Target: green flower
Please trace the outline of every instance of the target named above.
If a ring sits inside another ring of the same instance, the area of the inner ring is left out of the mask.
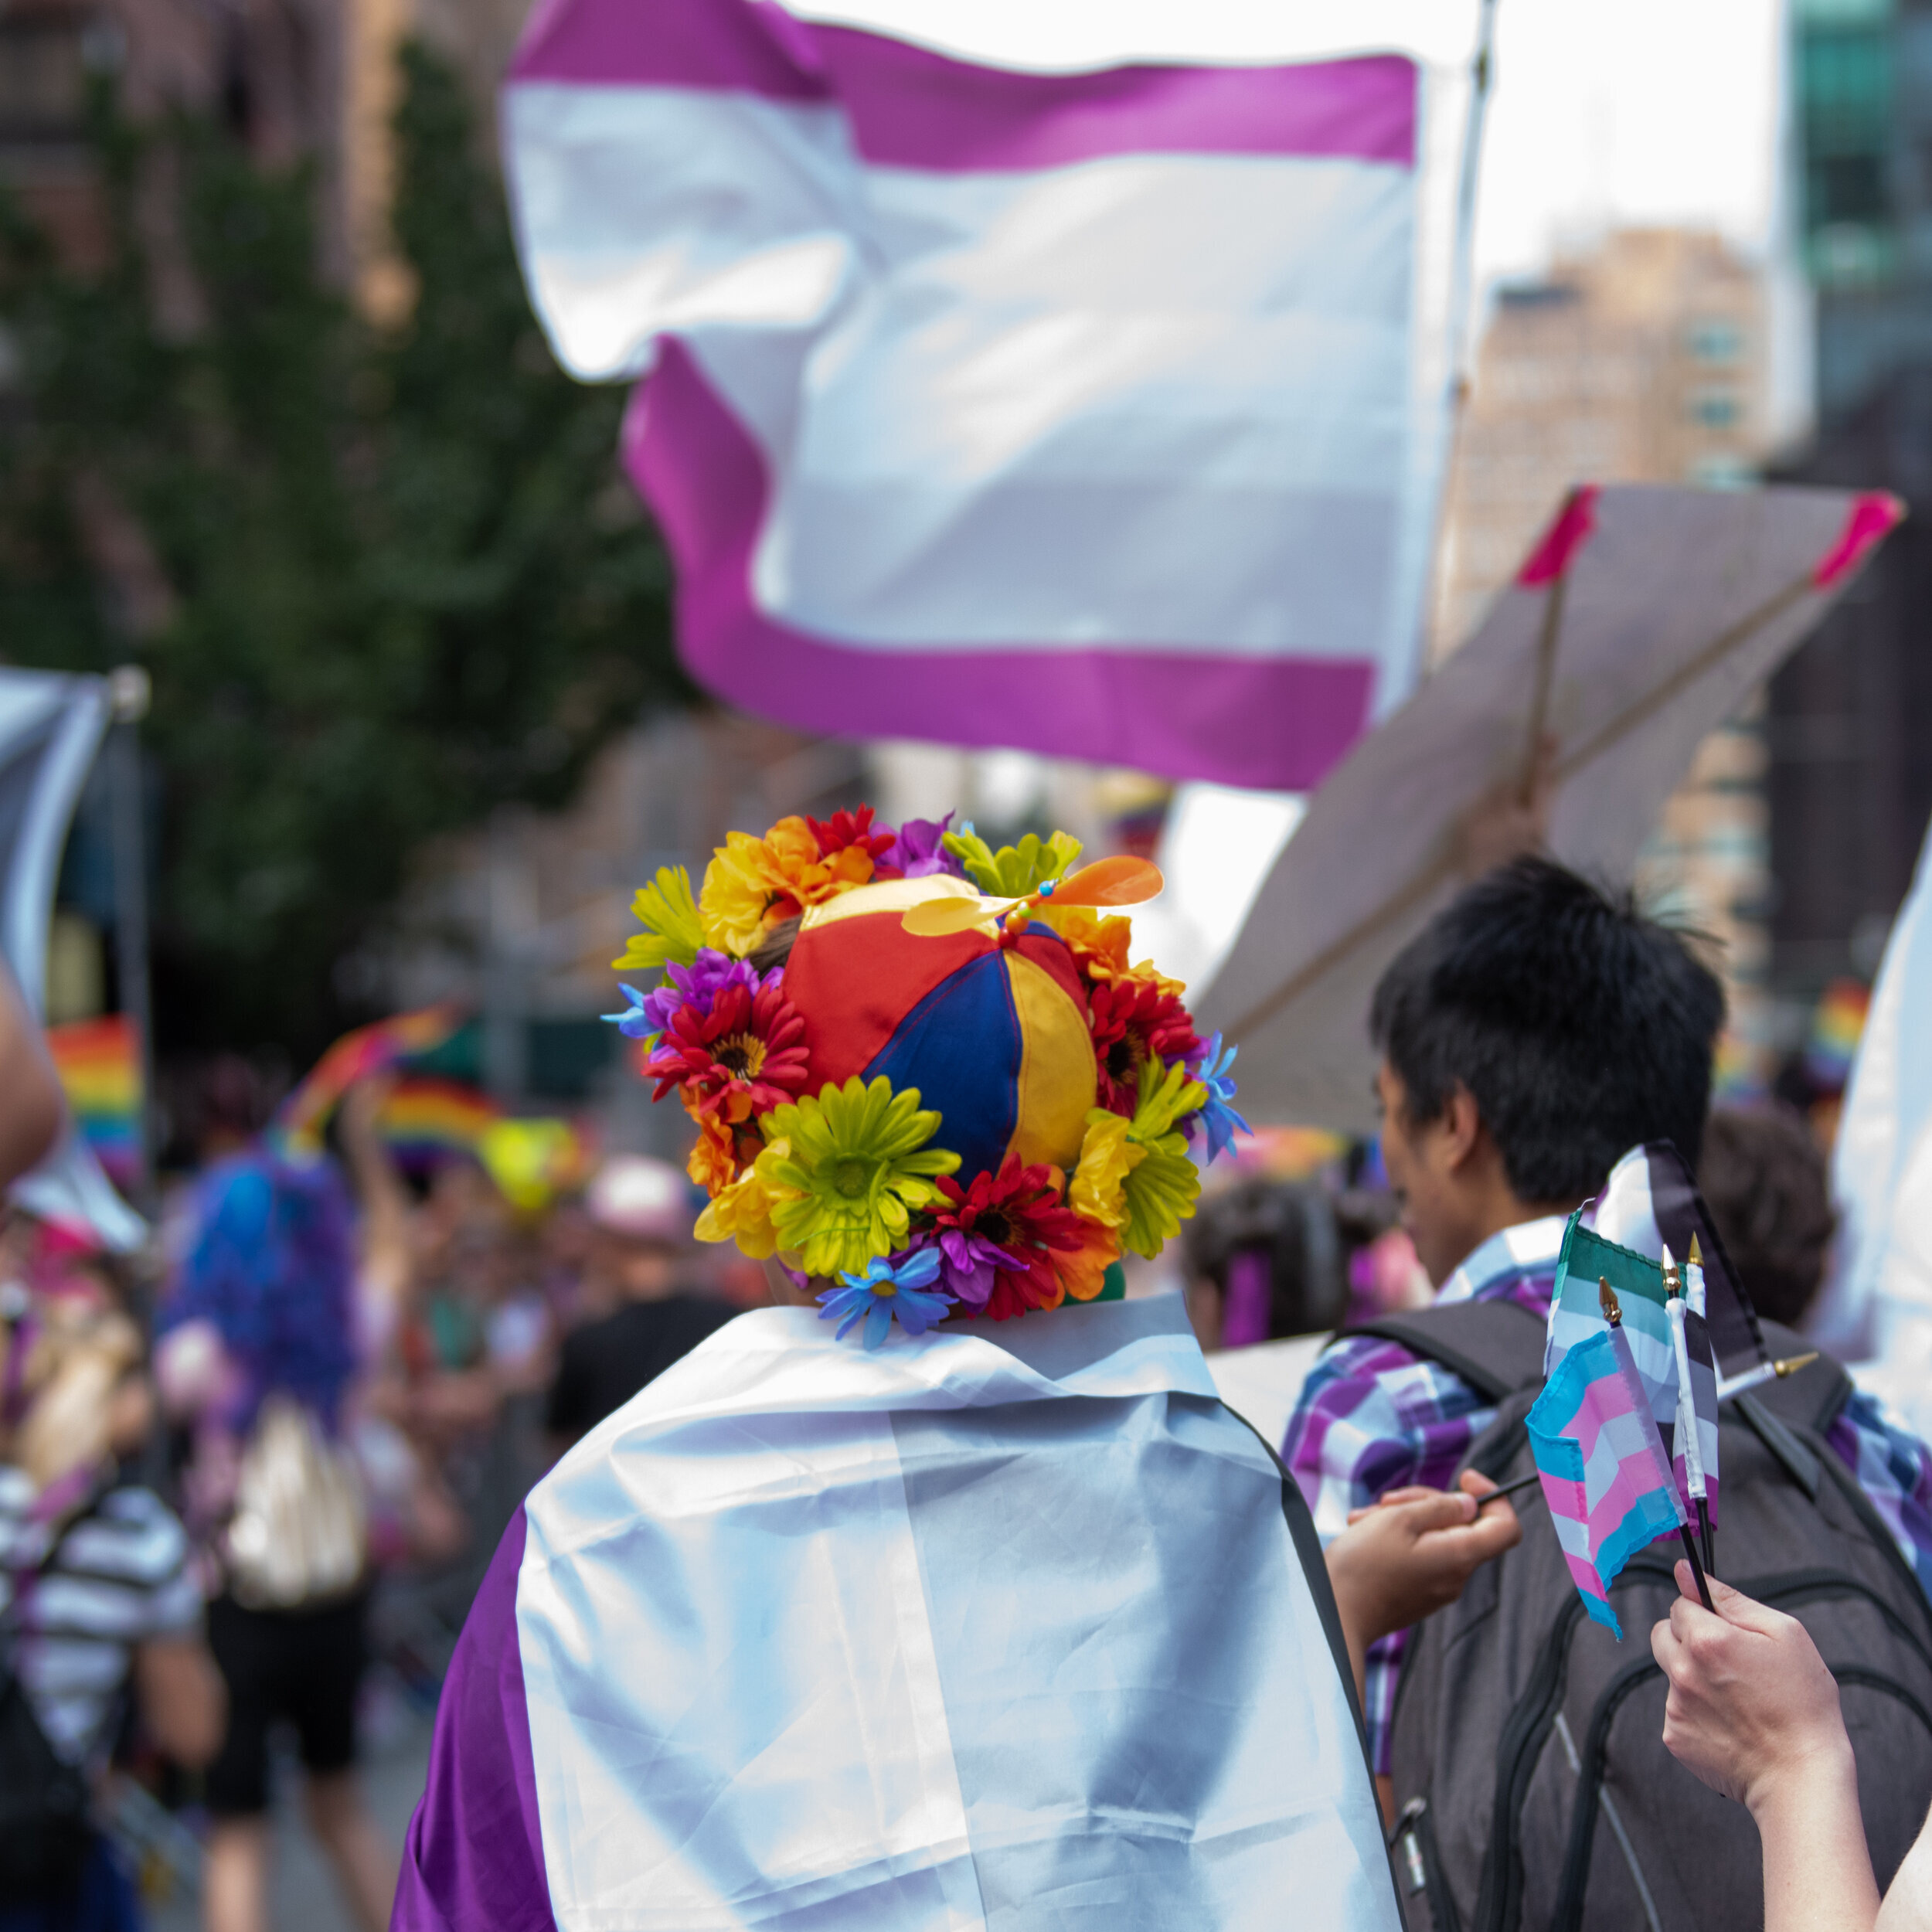
[[[1029,832],[1016,847],[1003,847],[996,854],[970,825],[944,835],[941,843],[986,894],[996,897],[1016,898],[1036,891],[1047,881],[1061,879],[1081,854],[1081,843],[1064,832],[1056,832],[1045,844]]]
[[[662,970],[668,961],[690,967],[704,939],[689,874],[682,866],[660,868],[653,883],[638,890],[631,910],[646,930],[630,937],[624,955],[612,964],[619,969]]]
[[[1138,1095],[1129,1134],[1136,1142],[1151,1145],[1172,1131],[1181,1117],[1201,1109],[1209,1097],[1206,1086],[1190,1076],[1184,1063],[1178,1061],[1165,1066],[1157,1055],[1151,1054],[1141,1063],[1138,1074]]]
[[[1168,1067],[1151,1055],[1139,1068],[1137,1102],[1126,1141],[1142,1155],[1124,1174],[1121,1189],[1126,1219],[1121,1236],[1124,1247],[1151,1260],[1192,1214],[1201,1185],[1199,1172],[1189,1154],[1186,1138],[1175,1124],[1183,1116],[1196,1111],[1207,1099],[1207,1089],[1179,1061]]]
[[[873,1257],[893,1253],[906,1244],[911,1214],[937,1199],[934,1177],[952,1172],[960,1163],[957,1154],[927,1145],[941,1125],[939,1112],[920,1110],[917,1089],[895,1094],[884,1075],[866,1084],[855,1075],[842,1087],[828,1083],[818,1096],[777,1106],[762,1118],[760,1126],[771,1145],[757,1158],[757,1170],[769,1186],[787,1191],[772,1209],[772,1223],[782,1249],[799,1251],[805,1273],[827,1277],[863,1272]]]
[[[1124,1247],[1151,1260],[1192,1214],[1201,1185],[1199,1172],[1189,1157],[1185,1138],[1176,1131],[1144,1147],[1144,1158],[1126,1174],[1123,1187],[1127,1222],[1121,1233]]]

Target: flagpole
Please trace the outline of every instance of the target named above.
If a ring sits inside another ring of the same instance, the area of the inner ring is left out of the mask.
[[[1445,550],[1463,427],[1471,387],[1469,368],[1474,275],[1473,257],[1481,151],[1494,67],[1494,32],[1498,0],[1481,0],[1476,46],[1471,66],[1471,94],[1459,170],[1449,290],[1447,417],[1426,606],[1431,665],[1441,654],[1436,632],[1440,612]]]
[[[146,887],[146,845],[138,726],[149,708],[151,689],[148,673],[139,665],[124,665],[111,673],[107,682],[114,723],[110,742],[112,864],[115,906],[115,957],[121,1009],[135,1030],[140,1091],[135,1126],[135,1193],[138,1204],[148,1206],[153,1167],[153,1050]]]

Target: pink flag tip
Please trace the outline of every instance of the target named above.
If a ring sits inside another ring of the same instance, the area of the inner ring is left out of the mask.
[[[1600,485],[1585,485],[1573,488],[1520,572],[1516,582],[1520,587],[1534,588],[1551,583],[1563,575],[1594,529],[1596,502],[1600,492]]]
[[[1906,505],[1901,499],[1885,492],[1862,493],[1854,502],[1837,539],[1818,563],[1812,574],[1812,585],[1819,590],[1831,587],[1861,566],[1874,548],[1906,516]]]

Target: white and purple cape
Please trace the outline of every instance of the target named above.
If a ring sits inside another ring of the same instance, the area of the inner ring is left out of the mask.
[[[505,1535],[460,1641],[441,1699],[427,1791],[410,1828],[394,1927],[597,1932],[744,1927],[1124,1932],[1301,1925],[1396,1932],[1400,1921],[1332,1605],[1307,1512],[1265,1446],[1219,1402],[1175,1295],[902,1335],[866,1353],[800,1308],[750,1313],[719,1331],[578,1444],[536,1490]]]

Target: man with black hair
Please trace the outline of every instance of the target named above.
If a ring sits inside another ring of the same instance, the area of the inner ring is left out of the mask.
[[[1695,1162],[1709,1100],[1713,1046],[1725,1011],[1720,984],[1679,936],[1546,858],[1522,857],[1468,887],[1390,965],[1376,989],[1371,1013],[1384,1162],[1420,1259],[1437,1288],[1437,1301],[1509,1298],[1541,1318],[1547,1314],[1566,1216],[1600,1188],[1616,1160],[1634,1144],[1670,1138]],[[1447,1488],[1468,1446],[1493,1418],[1494,1407],[1450,1370],[1388,1339],[1342,1337],[1325,1352],[1309,1377],[1288,1427],[1284,1452],[1327,1543],[1345,1528],[1349,1514],[1399,1488]],[[1372,1762],[1386,1787],[1394,1693],[1408,1632],[1397,1631],[1369,1649],[1364,1699]]]

